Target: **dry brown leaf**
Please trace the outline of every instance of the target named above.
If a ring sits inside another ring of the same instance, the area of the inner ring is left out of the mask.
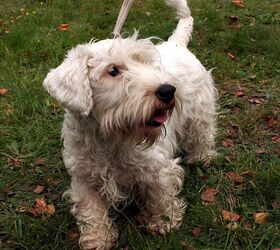
[[[253,216],[255,223],[259,224],[263,224],[265,223],[267,218],[269,214],[269,213],[262,212],[260,213],[254,213]]]
[[[253,99],[249,99],[249,101],[252,105],[253,104],[257,106],[261,105],[264,101],[264,99],[260,98],[259,99],[255,98],[251,98]]]
[[[221,142],[224,147],[232,147],[236,145],[234,143],[233,140],[230,139],[226,139]]]
[[[240,8],[244,8],[245,6],[243,0],[232,0],[232,3],[236,6]]]
[[[229,52],[227,52],[227,54],[231,59],[235,60],[237,57],[231,53]]]
[[[9,90],[6,88],[0,88],[0,96],[7,94]]]
[[[280,201],[275,200],[272,204],[272,207],[275,209],[280,209]]]
[[[252,80],[256,79],[257,76],[256,75],[252,75],[248,77]]]
[[[235,230],[239,227],[238,223],[234,221],[235,222],[231,222],[225,226],[229,229],[234,230]]]
[[[227,220],[232,222],[236,222],[236,221],[240,220],[241,217],[239,217],[241,216],[235,213],[224,210],[222,210],[222,214],[223,220]]]
[[[267,114],[265,115],[264,116],[264,120],[268,125],[271,129],[272,128],[278,126],[279,122],[279,121],[276,116],[275,114],[275,117],[271,117],[271,116]]]
[[[20,166],[22,162],[22,160],[15,158],[11,156],[9,156],[8,160],[10,164],[12,164],[14,166]]]
[[[234,94],[236,97],[243,97],[244,96],[244,92],[241,90],[236,90]]]
[[[39,216],[43,214],[51,215],[55,213],[55,209],[54,205],[50,204],[48,206],[44,198],[40,198],[42,199],[35,199],[35,204],[34,208],[29,208],[26,210],[34,216]]]
[[[180,240],[180,245],[181,245],[183,249],[190,250],[194,250],[196,249],[192,246],[190,244],[187,240]]]
[[[58,26],[58,30],[61,32],[69,31],[69,24],[67,24],[63,23],[65,24],[61,24]]]
[[[245,229],[249,230],[252,229],[253,225],[251,222],[246,222],[245,227],[244,225]]]
[[[235,22],[239,20],[240,19],[236,16],[229,16],[229,20],[232,22]]]
[[[53,204],[49,204],[48,206],[47,204],[46,211],[49,215],[53,215],[55,212],[55,208]]]
[[[272,111],[273,115],[278,115],[280,112],[280,108],[273,108]]]
[[[227,129],[227,131],[228,137],[232,139],[237,138],[239,137],[238,130],[238,126],[230,125],[232,126],[228,126]]]
[[[38,194],[40,194],[44,191],[45,187],[40,185],[37,185],[33,191],[33,193]]]
[[[203,202],[212,203],[212,204],[216,202],[215,196],[218,192],[218,190],[214,188],[209,188],[207,189],[201,193],[201,199]]]
[[[77,231],[73,231],[69,233],[68,236],[69,238],[73,240],[79,238],[79,233]]]
[[[19,210],[19,212],[23,213],[27,211],[27,208],[25,207],[20,207]]]
[[[228,17],[230,22],[230,27],[236,29],[240,29],[243,25],[237,16],[230,16]]]
[[[276,142],[280,142],[280,135],[279,135],[272,137],[272,141]]]
[[[258,149],[254,151],[256,152],[254,153],[259,154],[268,154],[268,151],[264,149]]]
[[[45,163],[45,159],[43,158],[39,158],[35,159],[35,164],[39,166],[43,166]]]
[[[244,177],[234,172],[228,172],[226,175],[228,179],[233,181],[234,183],[239,184],[243,183],[244,181]]]
[[[202,230],[200,227],[195,227],[192,231],[193,236],[197,237],[198,236],[201,234]]]
[[[267,121],[268,125],[270,128],[274,127],[278,125],[278,120],[273,118],[272,118]]]

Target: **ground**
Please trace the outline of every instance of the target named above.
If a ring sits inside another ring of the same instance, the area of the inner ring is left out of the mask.
[[[208,0],[188,0],[195,20],[193,38],[189,46],[208,70],[213,68],[213,74],[219,95],[217,149],[220,157],[208,168],[204,168],[201,164],[185,166],[186,174],[184,189],[182,193],[188,204],[181,229],[164,237],[158,237],[147,234],[143,228],[134,217],[133,208],[128,209],[119,215],[117,222],[121,233],[116,249],[280,249],[280,181],[279,138],[280,124],[279,120],[280,44],[280,4],[278,0],[247,0],[242,6],[242,1]],[[0,8],[0,199],[0,249],[77,249],[78,234],[74,220],[69,212],[69,205],[60,197],[69,184],[69,179],[62,162],[60,133],[63,111],[57,104],[42,88],[42,82],[50,68],[55,67],[62,61],[68,49],[78,44],[87,42],[92,38],[103,39],[111,36],[121,1],[103,0],[84,0],[80,1],[68,0],[38,1],[2,0]],[[176,25],[173,12],[164,5],[163,1],[136,1],[123,29],[126,35],[132,34],[134,28],[140,29],[140,37],[157,36],[166,40]]]

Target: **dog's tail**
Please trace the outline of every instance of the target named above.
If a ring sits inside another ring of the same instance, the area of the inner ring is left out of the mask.
[[[188,5],[186,0],[165,0],[167,5],[175,9],[177,14],[177,16],[179,19],[179,21],[175,30],[168,40],[174,42],[178,45],[183,46],[187,46],[190,39],[193,28],[193,18],[191,17],[191,13]]]

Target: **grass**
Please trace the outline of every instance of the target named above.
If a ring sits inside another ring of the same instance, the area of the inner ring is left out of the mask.
[[[192,40],[189,47],[208,69],[215,68],[213,73],[219,94],[219,109],[217,147],[219,158],[207,170],[200,165],[185,167],[187,173],[183,193],[188,204],[186,215],[179,231],[170,233],[165,237],[156,237],[145,233],[134,217],[133,208],[129,208],[116,220],[121,233],[116,249],[267,249],[280,248],[280,176],[279,143],[279,115],[280,27],[279,0],[255,0],[245,1],[245,8],[238,8],[229,1],[189,0],[195,22],[195,27]],[[75,222],[69,212],[69,206],[60,197],[69,184],[69,178],[62,163],[60,133],[63,111],[49,95],[42,89],[42,82],[47,72],[62,61],[68,49],[80,43],[88,42],[92,37],[102,39],[110,37],[117,17],[120,1],[98,0],[86,0],[80,1],[68,0],[38,1],[2,0],[0,10],[0,88],[8,88],[8,93],[0,96],[0,249],[78,249]],[[127,34],[132,34],[134,28],[140,29],[140,37],[157,36],[166,39],[170,34],[175,26],[174,14],[160,1],[136,1],[123,30]],[[49,204],[54,204],[56,210],[54,215],[35,217],[22,209],[34,206],[34,199],[44,197]],[[232,211],[242,216],[236,230],[229,229],[221,214],[221,210]],[[202,204],[200,193],[210,187],[218,189],[216,204],[206,206]],[[231,171],[243,176],[244,181],[234,187],[227,175]],[[264,224],[256,224],[252,214],[265,211],[269,216]],[[62,23],[69,23],[69,32],[61,32],[56,28]],[[46,187],[41,194],[36,194],[32,191],[38,184]],[[202,230],[198,236],[194,236],[192,230],[197,226]],[[230,140],[230,146],[225,143],[225,139]],[[232,18],[228,16],[237,16],[238,20]],[[243,94],[236,94],[238,89]]]

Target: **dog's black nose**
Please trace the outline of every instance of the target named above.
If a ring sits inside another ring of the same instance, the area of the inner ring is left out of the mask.
[[[174,97],[174,92],[175,94],[176,89],[173,85],[166,83],[164,84],[163,84],[156,90],[155,94],[158,98],[160,100],[165,103],[168,103],[172,101]]]

